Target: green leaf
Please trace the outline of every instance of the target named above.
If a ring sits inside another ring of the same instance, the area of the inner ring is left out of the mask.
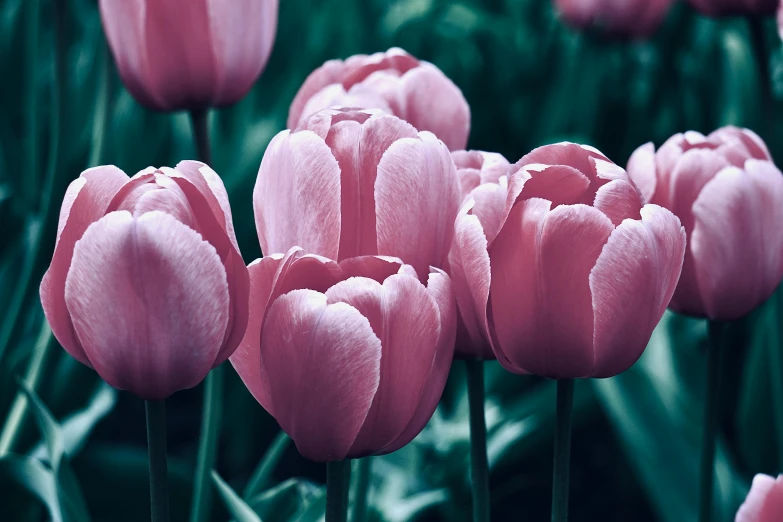
[[[248,501],[251,508],[267,522],[284,522],[295,520],[303,514],[313,502],[317,502],[324,494],[324,488],[307,481],[296,479],[290,479],[258,495]]]
[[[217,473],[213,470],[212,477],[214,484],[226,507],[233,517],[239,522],[263,522],[261,518],[257,515],[231,487],[223,481]]]
[[[262,490],[268,481],[277,464],[290,444],[291,440],[286,433],[281,430],[272,442],[251,477],[243,494],[245,499],[252,497]]]
[[[64,518],[61,510],[56,481],[53,472],[36,459],[14,455],[8,455],[0,459],[0,485],[5,481],[10,481],[22,487],[40,500],[46,507],[53,522],[63,522]],[[7,488],[0,488],[4,493]]]

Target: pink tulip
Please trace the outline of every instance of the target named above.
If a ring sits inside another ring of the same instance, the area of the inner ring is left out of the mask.
[[[308,252],[337,260],[366,255],[386,255],[398,257],[415,268],[421,276],[428,273],[430,266],[445,267],[460,197],[455,166],[446,147],[430,132],[419,132],[406,122],[377,110],[329,109],[315,114],[295,131],[283,131],[272,140],[263,157],[253,195],[257,230],[262,251],[266,254],[284,252],[294,246],[300,246]]]
[[[456,238],[462,245],[463,266],[469,265],[475,274],[467,278],[473,295],[483,299],[489,291],[488,310],[495,354],[502,365],[513,372],[560,378],[610,377],[626,370],[639,358],[672,295],[680,273],[685,246],[685,233],[677,217],[658,205],[644,205],[637,189],[623,170],[593,148],[567,143],[537,148],[513,166],[504,206],[494,202],[489,212],[480,205],[464,208],[458,220]],[[490,219],[475,219],[482,212],[492,215]],[[493,198],[502,199],[502,194],[493,194]]]
[[[681,278],[670,305],[677,312],[719,320],[732,320],[746,315],[771,295],[783,276],[783,178],[772,162],[766,146],[752,131],[726,126],[707,136],[692,131],[673,136],[656,152],[651,143],[641,146],[628,161],[628,172],[640,188],[646,201],[668,208],[680,218],[688,235],[688,244]]]
[[[109,384],[149,400],[162,399],[179,390],[196,386],[209,371],[228,358],[238,345],[247,326],[249,279],[236,243],[227,195],[219,176],[202,162],[182,161],[176,168],[146,169],[131,178],[113,165],[88,169],[69,186],[63,201],[52,263],[41,284],[40,293],[44,311],[57,341],[76,359],[95,370]]]
[[[433,413],[444,388],[452,360],[456,323],[456,311],[450,282],[446,273],[432,268],[426,286],[420,282],[412,268],[396,259],[371,256],[346,259],[339,263],[293,248],[286,255],[274,254],[249,265],[251,286],[250,319],[245,338],[230,360],[251,393],[293,439],[302,455],[315,461],[333,461],[392,452],[407,444],[422,430]]]
[[[139,103],[154,110],[169,111],[229,105],[239,101],[250,89],[265,67],[275,38],[279,0],[234,0],[230,1],[200,0],[100,0],[100,10],[105,32],[122,80]]]
[[[559,12],[567,24],[577,28],[585,28],[594,25],[598,25],[607,31],[615,34],[634,37],[647,37],[654,33],[663,21],[675,0],[555,0]]]
[[[773,15],[777,8],[780,0],[688,0],[693,7],[704,15],[715,17],[720,16],[749,15]]]
[[[735,522],[778,522],[783,520],[783,474],[776,478],[758,473],[753,480],[751,489],[745,501],[736,514]]]
[[[465,149],[470,128],[470,109],[459,88],[435,66],[427,62],[420,61],[399,48],[393,48],[384,53],[353,56],[344,61],[330,60],[310,74],[298,92],[290,108],[287,126],[292,129],[303,124],[310,115],[322,109],[339,106],[381,109],[407,121],[417,129],[434,133],[452,150]]]
[[[455,162],[463,193],[463,206],[455,222],[455,238],[449,254],[449,269],[460,314],[457,337],[456,356],[463,358],[494,359],[487,324],[486,311],[490,280],[489,259],[487,248],[496,234],[506,201],[510,165],[503,155],[478,151],[456,151],[451,154]]]

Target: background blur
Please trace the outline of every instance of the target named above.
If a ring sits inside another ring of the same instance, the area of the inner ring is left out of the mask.
[[[500,152],[513,162],[535,146],[565,139],[594,145],[622,166],[636,146],[651,140],[658,146],[673,133],[690,129],[708,132],[724,124],[747,126],[761,134],[777,159],[782,157],[783,55],[773,19],[763,21],[764,46],[754,45],[747,19],[709,20],[678,4],[651,42],[616,42],[597,32],[578,33],[562,26],[548,0],[282,0],[277,40],[269,65],[250,95],[234,107],[211,113],[215,169],[229,188],[239,242],[247,262],[259,256],[250,194],[267,141],[284,127],[289,104],[307,74],[327,59],[400,47],[439,66],[464,92],[474,113],[469,147]],[[148,520],[148,481],[143,402],[130,395],[114,392],[52,342],[48,351],[33,348],[48,341],[36,288],[51,257],[60,202],[67,184],[89,165],[111,162],[131,174],[145,167],[170,165],[195,156],[188,116],[155,114],[141,108],[121,85],[107,51],[95,0],[67,0],[59,22],[65,30],[64,97],[53,97],[55,1],[41,0],[37,43],[27,16],[32,0],[0,0],[0,367],[0,423],[6,423],[18,390],[17,377],[27,375],[44,405],[24,419],[12,450],[44,460],[45,466],[20,466],[25,457],[0,458],[0,521],[36,521],[59,517],[52,476],[94,522]],[[667,314],[641,361],[621,377],[578,382],[573,440],[571,517],[573,521],[695,521],[706,323]],[[724,369],[716,508],[725,521],[732,520],[754,473],[783,471],[783,373],[778,296],[734,328]],[[375,460],[370,505],[376,520],[468,521],[469,514],[467,403],[461,364],[456,364],[441,406],[424,432],[408,448]],[[549,519],[555,382],[507,374],[496,364],[487,364],[489,446],[493,520],[545,520]],[[280,429],[229,370],[217,471],[239,495]],[[248,500],[266,522],[318,520],[326,467],[305,461],[289,444],[273,469],[266,492]],[[172,520],[187,520],[200,424],[202,389],[174,394],[168,408]],[[215,496],[212,520],[228,520],[223,502]],[[37,149],[26,138],[29,128],[37,129]],[[46,179],[52,180],[51,204],[46,203]],[[57,420],[46,423],[44,408]]]

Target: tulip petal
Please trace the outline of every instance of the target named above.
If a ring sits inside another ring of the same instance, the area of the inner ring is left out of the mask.
[[[532,177],[524,183],[522,193],[525,198],[538,198],[550,200],[553,209],[560,205],[577,203],[592,204],[593,193],[589,191],[590,181],[586,175],[572,167],[564,165],[545,165],[533,164],[524,167],[524,171]]]
[[[40,292],[41,302],[48,321],[56,338],[69,354],[84,364],[90,365],[82,347],[74,335],[72,323],[65,301],[65,288],[67,275],[70,268],[75,244],[82,236],[89,225],[101,218],[113,197],[129,179],[125,173],[113,166],[102,166],[86,170],[69,187],[61,209],[58,227],[57,240],[51,264],[41,281]]]
[[[446,147],[428,132],[421,132],[419,138],[404,138],[393,143],[383,156],[378,167],[378,175],[375,186],[375,205],[377,220],[378,254],[398,257],[413,267],[420,276],[429,272],[429,266],[444,267],[453,236],[454,224],[460,201],[459,185],[454,164]]]
[[[403,266],[402,262],[397,258],[381,256],[362,256],[343,260],[339,264],[344,278],[355,277],[364,277],[372,279],[380,283],[392,275],[399,273]]]
[[[783,277],[783,220],[783,179],[779,170],[770,162],[749,159],[744,172],[733,167],[722,170],[713,180],[706,184],[693,205],[693,212],[696,220],[690,240],[695,272],[708,316],[713,319],[730,320],[740,318],[754,309],[771,295]]]
[[[472,214],[476,216],[479,220],[486,236],[488,244],[492,242],[500,229],[506,204],[508,188],[504,179],[500,184],[490,183],[484,183],[472,191],[470,195],[474,202],[472,209]]]
[[[381,360],[381,342],[373,332],[367,319],[356,309],[344,303],[327,304],[327,296],[310,290],[296,290],[277,298],[269,308],[261,339],[261,358],[265,373],[275,377],[268,381],[270,398],[276,418],[283,430],[291,436],[303,457],[318,461],[344,460],[366,418],[379,385]]]
[[[522,370],[545,377],[560,378],[588,377],[592,372],[593,356],[593,312],[588,276],[614,228],[609,218],[596,209],[583,205],[564,205],[549,211],[550,203],[539,198],[518,202],[491,247],[490,256],[492,277],[490,298],[492,315],[499,346],[494,346],[507,360],[499,356],[498,360],[512,371]]]
[[[685,233],[678,219],[669,211],[655,205],[646,205],[641,211],[641,220],[626,219],[612,233],[589,276],[594,318],[594,335],[595,357],[592,377],[609,377],[627,370],[641,355],[648,342],[653,330],[660,320],[672,296],[680,274],[686,243]]]
[[[253,195],[256,225],[262,250],[265,254],[284,252],[294,246],[299,246],[310,252],[333,259],[337,258],[340,241],[341,202],[340,191],[340,168],[326,143],[310,131],[301,131],[294,133],[283,131],[274,138],[268,147],[261,164]]]
[[[145,399],[163,399],[175,391],[195,386],[206,376],[219,352],[228,323],[229,295],[225,271],[214,248],[194,231],[164,212],[149,212],[135,219],[127,211],[112,212],[89,227],[74,249],[73,262],[66,281],[65,298],[78,337],[90,362],[103,379],[115,387],[129,391]]]
[[[758,474],[754,476],[750,490],[746,499],[737,512],[735,522],[774,522],[779,515],[783,512],[783,478],[779,477],[776,479],[770,476],[762,474]]]
[[[315,94],[330,84],[339,83],[339,79],[344,69],[344,63],[340,60],[329,60],[309,74],[300,88],[291,104],[287,121],[286,127],[292,130],[297,128],[301,122],[309,116],[304,110],[306,104]]]
[[[648,203],[652,201],[656,191],[657,182],[655,158],[655,148],[653,143],[649,142],[636,149],[629,159],[627,166],[627,173],[640,190],[644,201]]]
[[[640,213],[643,203],[639,193],[635,187],[629,182],[621,179],[616,179],[600,187],[597,192],[593,206],[607,215],[615,226],[619,226],[625,219],[632,219],[637,220],[641,218]]]

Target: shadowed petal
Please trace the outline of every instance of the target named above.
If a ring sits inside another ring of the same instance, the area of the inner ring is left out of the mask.
[[[597,192],[593,206],[607,215],[615,226],[619,226],[625,219],[632,219],[637,220],[641,218],[640,213],[643,203],[637,190],[630,182],[620,179],[616,179],[600,187]]]
[[[648,203],[652,201],[656,191],[657,181],[655,159],[655,148],[653,143],[649,142],[636,149],[629,159],[627,166],[627,173],[640,190],[644,201]]]

